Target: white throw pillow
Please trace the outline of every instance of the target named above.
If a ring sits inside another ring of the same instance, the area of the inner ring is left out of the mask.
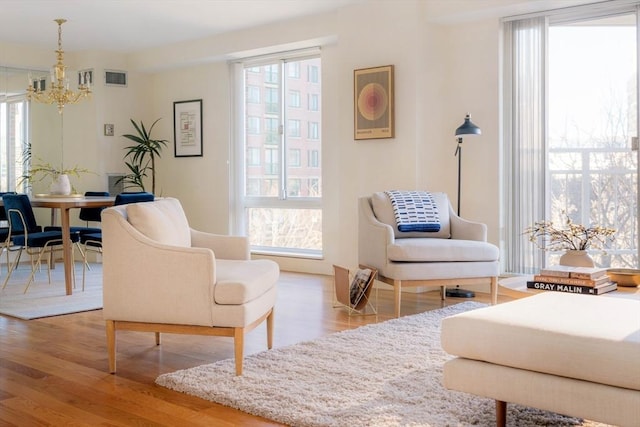
[[[191,247],[191,236],[188,221],[180,203],[176,198],[165,198],[150,202],[134,203],[127,206],[127,214],[129,223],[140,232],[151,239],[164,244],[176,246]]]
[[[437,206],[440,225],[440,230],[437,232],[403,232],[399,231],[397,225],[393,208],[391,201],[385,192],[377,192],[372,194],[372,207],[374,214],[379,221],[389,225],[393,228],[395,237],[398,238],[415,237],[450,238],[449,200],[447,194],[440,192],[436,192],[432,193]]]

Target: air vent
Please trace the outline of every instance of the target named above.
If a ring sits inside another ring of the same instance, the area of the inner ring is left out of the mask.
[[[114,86],[127,87],[127,74],[125,71],[109,70],[105,70],[105,84],[109,86]]]
[[[114,196],[123,192],[124,190],[124,183],[121,179],[125,176],[122,174],[113,174],[109,173],[111,174],[107,174],[108,178],[108,189],[110,196]]]

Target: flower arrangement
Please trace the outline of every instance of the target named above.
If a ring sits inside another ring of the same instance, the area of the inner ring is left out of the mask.
[[[33,182],[43,181],[42,180],[49,176],[55,179],[59,175],[67,175],[79,177],[83,173],[92,173],[87,169],[78,167],[78,166],[69,169],[65,168],[56,168],[49,163],[39,163],[32,166],[27,174],[26,174],[21,178]]]
[[[50,163],[42,161],[39,157],[32,164],[32,146],[30,142],[27,142],[22,153],[22,157],[19,161],[25,170],[23,174],[19,179],[17,183],[18,186],[25,184],[27,188],[31,188],[33,183],[42,181],[49,177],[52,184],[58,181],[62,175],[73,176],[80,178],[81,174],[87,173],[96,174],[88,169],[76,166],[72,168],[65,168],[61,165],[60,169],[55,167]],[[75,193],[76,191],[75,187],[71,186],[71,190]]]
[[[525,230],[523,234],[529,235],[529,240],[541,249],[549,251],[568,250],[586,250],[590,248],[599,249],[604,249],[607,243],[613,241],[616,233],[616,229],[599,226],[594,226],[586,227],[583,225],[574,223],[564,211],[563,214],[566,218],[561,227],[556,227],[552,221],[540,221],[536,222]]]
[[[72,168],[55,168],[52,164],[43,162],[34,164],[20,179],[18,183],[19,185],[26,181],[30,186],[35,182],[41,182],[48,177],[50,177],[52,182],[56,181],[60,175],[65,175],[79,177],[84,173],[93,173],[90,170],[76,166]],[[72,185],[72,191],[76,191]]]

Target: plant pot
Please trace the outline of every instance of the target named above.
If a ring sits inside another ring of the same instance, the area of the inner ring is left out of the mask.
[[[584,250],[568,250],[560,257],[559,264],[566,266],[583,267],[595,267],[595,263],[588,253]]]
[[[71,194],[71,190],[72,190],[69,178],[69,176],[65,174],[61,174],[54,177],[50,186],[50,194],[55,195],[67,195]]]

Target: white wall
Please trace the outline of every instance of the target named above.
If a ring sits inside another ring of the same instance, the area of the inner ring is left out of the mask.
[[[488,223],[490,242],[498,243],[498,20],[494,18],[456,24],[429,24],[425,3],[420,1],[397,2],[368,2],[325,15],[222,35],[198,42],[151,50],[124,58],[103,52],[78,54],[77,64],[90,64],[99,72],[104,68],[129,70],[130,83],[128,88],[97,87],[92,102],[68,108],[64,118],[65,157],[99,173],[94,179],[88,179],[82,191],[99,186],[107,172],[125,171],[122,158],[125,141],[122,137],[103,137],[103,123],[115,123],[117,136],[130,131],[129,118],[142,119],[148,124],[161,117],[153,135],[171,141],[157,166],[159,194],[180,198],[194,227],[223,234],[229,231],[231,95],[230,71],[226,59],[247,54],[322,44],[323,119],[324,259],[320,261],[276,258],[283,269],[331,274],[331,264],[337,264],[352,268],[357,265],[357,197],[390,188],[447,191],[455,208],[457,167],[454,132],[469,111],[483,132],[482,136],[464,141],[462,215],[467,218]],[[391,64],[395,66],[396,137],[392,139],[354,141],[353,136],[353,69]],[[173,153],[173,101],[203,99],[203,158],[174,158]],[[170,68],[175,59],[192,65]],[[45,64],[53,59],[47,55]]]
[[[446,99],[441,127],[446,129],[443,140],[446,150],[441,150],[440,157],[446,162],[452,173],[457,174],[457,159],[453,155],[456,146],[455,129],[463,123],[465,114],[470,113],[473,122],[481,128],[482,135],[463,138],[462,148],[461,217],[486,223],[488,227],[488,239],[497,245],[499,233],[499,160],[500,156],[499,131],[499,25],[497,18],[442,27],[441,37],[447,41],[443,56],[446,67],[444,71],[446,92],[441,95],[441,99]],[[455,207],[457,188],[450,186],[450,194]],[[449,174],[452,185],[457,185],[457,176]]]
[[[323,155],[325,260],[321,261],[276,258],[285,269],[330,273],[332,264],[357,266],[357,197],[390,188],[419,188],[449,192],[455,207],[457,170],[454,131],[462,122],[466,113],[471,111],[474,122],[483,128],[483,136],[464,142],[463,187],[462,211],[465,217],[488,223],[490,241],[498,242],[498,142],[497,133],[498,73],[498,21],[494,20],[456,25],[427,25],[423,2],[404,2],[379,2],[343,9],[339,14],[324,16],[326,33],[314,26],[312,34],[307,33],[304,26],[293,26],[284,38],[272,39],[282,25],[249,30],[253,39],[281,45],[312,39],[332,40],[322,47],[323,70]],[[154,75],[154,108],[158,117],[170,114],[167,108],[176,100],[204,98],[204,157],[200,159],[163,157],[161,165],[162,187],[166,193],[181,198],[195,226],[217,232],[226,232],[229,193],[229,130],[231,126],[229,72],[225,62],[158,73]],[[392,64],[395,69],[396,138],[354,141],[353,136],[353,69]],[[246,33],[225,35],[229,45],[241,45],[246,48]],[[262,42],[253,42],[257,52],[268,47]]]
[[[160,195],[180,198],[193,228],[218,233],[229,233],[229,198],[230,172],[229,167],[230,145],[230,109],[229,68],[225,61],[212,64],[202,65],[152,75],[152,87],[151,108],[154,116],[163,118],[158,125],[158,135],[170,141],[157,166],[158,181],[156,192]],[[173,102],[194,100],[202,98],[203,112],[203,157],[174,157],[173,116]]]

